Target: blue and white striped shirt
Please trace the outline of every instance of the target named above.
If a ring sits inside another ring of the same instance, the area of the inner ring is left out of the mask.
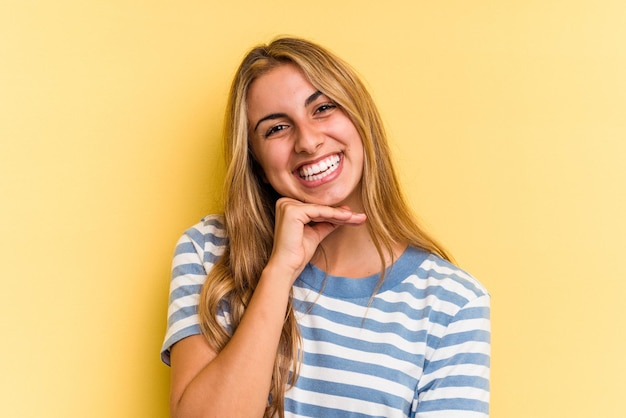
[[[296,385],[285,394],[285,416],[290,418],[303,417],[362,417],[471,418],[488,416],[490,344],[489,295],[479,282],[455,266],[436,256],[410,246],[386,272],[385,281],[372,299],[380,274],[357,280],[329,275],[312,265],[308,265],[294,284],[294,305],[303,340],[303,362]],[[173,264],[167,332],[162,351],[162,360],[169,365],[169,348],[182,338],[200,333],[197,310],[200,289],[208,271],[223,252],[227,241],[220,216],[208,216],[185,233],[178,243]],[[229,330],[228,312],[221,312],[218,319]]]

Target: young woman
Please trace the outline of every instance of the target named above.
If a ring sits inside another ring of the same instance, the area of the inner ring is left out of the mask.
[[[488,416],[490,333],[488,292],[473,278],[452,264],[446,252],[418,226],[402,195],[392,164],[383,126],[372,99],[351,68],[322,47],[301,39],[282,38],[248,52],[237,72],[227,107],[225,139],[228,168],[226,177],[224,214],[208,216],[184,234],[177,246],[173,264],[167,332],[161,358],[171,366],[171,412],[173,417],[483,417]]]

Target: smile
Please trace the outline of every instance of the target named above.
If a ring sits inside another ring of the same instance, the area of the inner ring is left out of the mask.
[[[298,171],[300,177],[307,181],[315,181],[320,180],[326,177],[336,171],[339,166],[341,159],[338,153],[325,159],[313,164],[309,165],[302,166]]]

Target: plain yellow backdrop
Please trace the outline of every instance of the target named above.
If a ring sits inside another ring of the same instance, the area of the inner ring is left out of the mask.
[[[226,91],[237,63],[248,48],[280,34],[300,35],[321,43],[354,65],[371,89],[383,115],[406,191],[425,225],[449,247],[460,263],[491,290],[493,319],[492,416],[497,418],[560,417],[624,417],[621,397],[625,391],[626,220],[626,6],[622,0],[436,1],[179,1],[0,0],[0,226],[1,328],[0,415],[8,417],[167,417],[168,370],[158,358],[165,327],[169,268],[174,243],[183,230],[205,214],[220,210],[219,190],[223,176],[220,136]]]

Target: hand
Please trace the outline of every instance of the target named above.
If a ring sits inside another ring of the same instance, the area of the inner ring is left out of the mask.
[[[366,220],[366,214],[352,212],[348,207],[334,207],[305,203],[289,198],[280,198],[276,204],[276,215],[274,245],[268,266],[273,265],[288,270],[292,284],[313,256],[321,241],[339,226],[346,225],[358,226],[363,224]]]

